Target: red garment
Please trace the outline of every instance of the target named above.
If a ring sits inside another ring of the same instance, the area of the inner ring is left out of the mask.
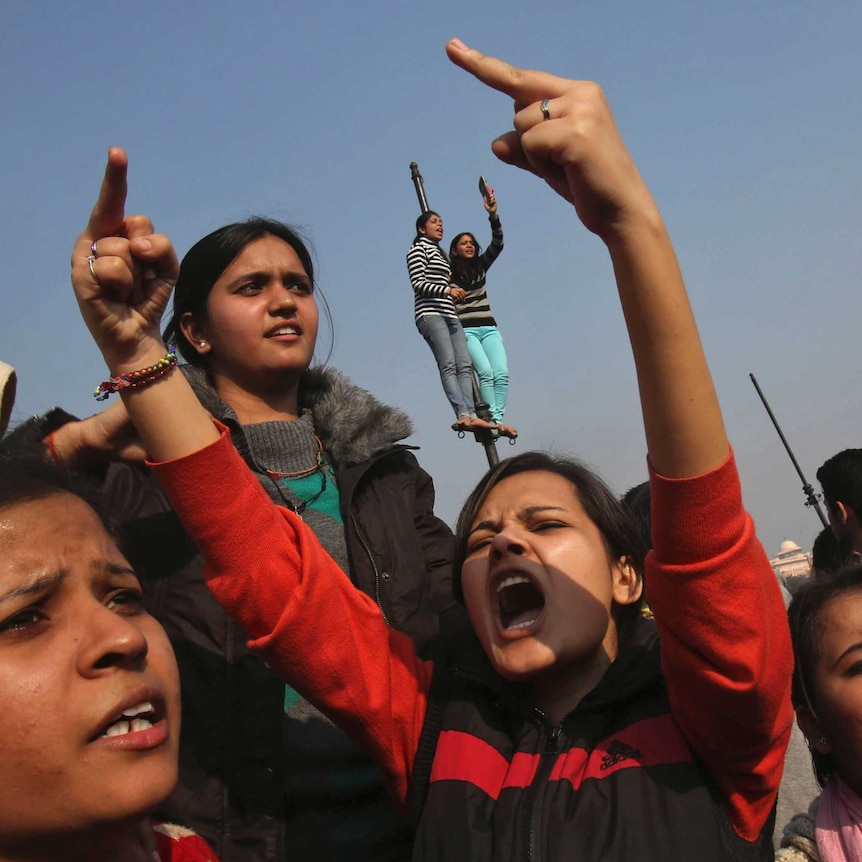
[[[223,434],[221,440],[186,458],[153,467],[187,529],[207,559],[208,585],[216,597],[255,639],[250,645],[261,652],[276,672],[330,716],[379,761],[399,801],[408,804],[413,763],[423,724],[433,666],[418,659],[408,638],[388,628],[373,601],[357,591],[320,546],[312,532],[292,513],[274,506]],[[652,473],[655,550],[647,560],[647,588],[663,641],[663,666],[674,717],[684,735],[724,793],[728,815],[737,834],[752,842],[762,829],[774,805],[792,719],[789,692],[792,658],[784,606],[775,577],[743,507],[735,465],[731,456],[719,469],[698,478],[671,480]]]
[[[154,824],[153,828],[156,838],[158,858],[159,862],[218,862],[216,856],[204,840],[190,830],[170,824]]]

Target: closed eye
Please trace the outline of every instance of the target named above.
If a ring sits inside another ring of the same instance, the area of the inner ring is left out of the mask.
[[[556,529],[564,528],[570,526],[560,521],[542,521],[535,524],[530,527],[531,532],[541,532]]]
[[[468,545],[466,550],[466,554],[468,557],[488,548],[493,538],[490,536],[481,536],[471,541]]]

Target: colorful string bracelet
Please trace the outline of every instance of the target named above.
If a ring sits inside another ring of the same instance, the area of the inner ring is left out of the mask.
[[[100,401],[106,400],[111,393],[127,388],[133,388],[147,385],[152,383],[171,371],[177,364],[177,354],[171,351],[153,365],[149,367],[119,375],[99,384],[94,393],[94,397]]]

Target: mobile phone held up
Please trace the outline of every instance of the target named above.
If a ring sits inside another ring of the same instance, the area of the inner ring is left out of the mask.
[[[479,184],[479,190],[482,196],[487,200],[493,195],[494,191],[492,187],[488,186],[484,177],[485,176],[480,176],[478,186]]]

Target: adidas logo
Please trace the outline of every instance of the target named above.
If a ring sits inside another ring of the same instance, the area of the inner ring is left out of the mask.
[[[607,752],[602,758],[602,764],[600,768],[603,771],[615,765],[624,760],[638,758],[642,757],[640,751],[618,740],[613,740],[608,748]]]

